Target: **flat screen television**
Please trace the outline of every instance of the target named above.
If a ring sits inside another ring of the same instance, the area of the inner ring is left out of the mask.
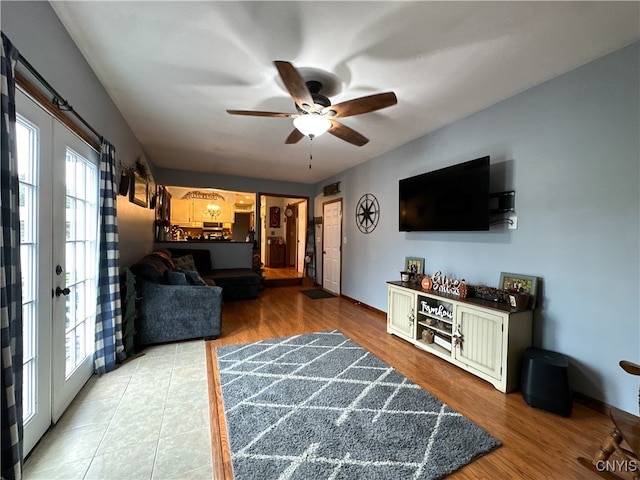
[[[408,178],[399,181],[399,230],[407,232],[416,231],[478,231],[489,230],[489,210],[490,157],[488,156]]]

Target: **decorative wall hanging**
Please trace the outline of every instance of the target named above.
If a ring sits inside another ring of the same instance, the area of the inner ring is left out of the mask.
[[[380,212],[379,204],[376,198],[373,194],[365,194],[360,199],[357,204],[355,212],[356,224],[361,232],[367,234],[375,230],[379,220]]]
[[[225,197],[217,192],[205,192],[194,190],[195,191],[190,191],[183,195],[182,199],[195,199],[214,200],[225,201]]]
[[[323,187],[323,190],[324,196],[328,196],[340,193],[339,187],[340,183],[341,182],[337,182]]]
[[[130,190],[130,201],[138,205],[146,208],[148,205],[148,181],[142,177],[137,171],[133,171],[132,184]]]
[[[278,228],[281,226],[280,219],[280,207],[270,207],[269,220],[269,224],[270,228]]]

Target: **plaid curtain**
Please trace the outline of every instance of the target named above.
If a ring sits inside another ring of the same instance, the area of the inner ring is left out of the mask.
[[[125,357],[122,335],[122,317],[119,275],[119,255],[117,221],[117,194],[115,180],[115,148],[103,138],[101,147],[100,170],[100,203],[99,222],[100,226],[99,257],[99,270],[98,291],[95,342],[96,350],[94,360],[95,371],[101,375],[115,369],[116,360],[121,362]]]
[[[1,305],[0,314],[1,336],[1,365],[2,369],[1,390],[1,475],[6,480],[18,480],[22,478],[23,449],[22,382],[23,361],[22,356],[23,343],[22,332],[22,284],[20,265],[19,185],[16,140],[15,81],[15,68],[19,53],[2,32],[1,73],[1,147],[0,170],[0,224],[2,232],[0,239],[0,289]]]

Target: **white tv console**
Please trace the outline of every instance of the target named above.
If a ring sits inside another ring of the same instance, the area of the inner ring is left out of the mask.
[[[410,342],[416,346],[445,360],[493,384],[496,389],[506,393],[519,388],[522,352],[532,344],[532,310],[518,310],[507,305],[475,298],[465,298],[423,290],[419,285],[407,282],[389,281],[388,288],[387,332]]]

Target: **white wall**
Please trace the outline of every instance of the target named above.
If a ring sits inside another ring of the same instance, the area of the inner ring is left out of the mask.
[[[2,30],[18,50],[75,110],[91,125],[116,147],[116,160],[130,166],[139,158],[146,164],[144,152],[125,121],[54,13],[48,2],[13,2],[1,1],[0,6],[1,10],[0,25]],[[152,249],[154,232],[153,227],[154,212],[129,202],[127,197],[118,196],[118,224],[121,249],[121,266],[127,266]]]
[[[321,185],[340,180],[344,206],[344,230],[342,291],[346,295],[386,312],[387,305],[386,280],[397,280],[406,256],[425,257],[427,273],[437,270],[475,284],[497,286],[501,271],[539,276],[542,280],[541,305],[535,315],[534,338],[536,346],[560,352],[570,357],[572,382],[576,390],[631,412],[637,412],[637,380],[619,369],[618,360],[625,359],[640,363],[640,220],[639,72],[640,44],[635,44],[598,60],[405,145],[389,153],[317,184],[316,211],[321,200]],[[406,233],[398,231],[398,181],[403,178],[486,155],[492,156],[492,191],[516,190],[517,231],[495,226],[490,232]],[[354,220],[355,204],[364,193],[373,193],[380,202],[381,216],[376,231],[367,235],[359,233]]]

